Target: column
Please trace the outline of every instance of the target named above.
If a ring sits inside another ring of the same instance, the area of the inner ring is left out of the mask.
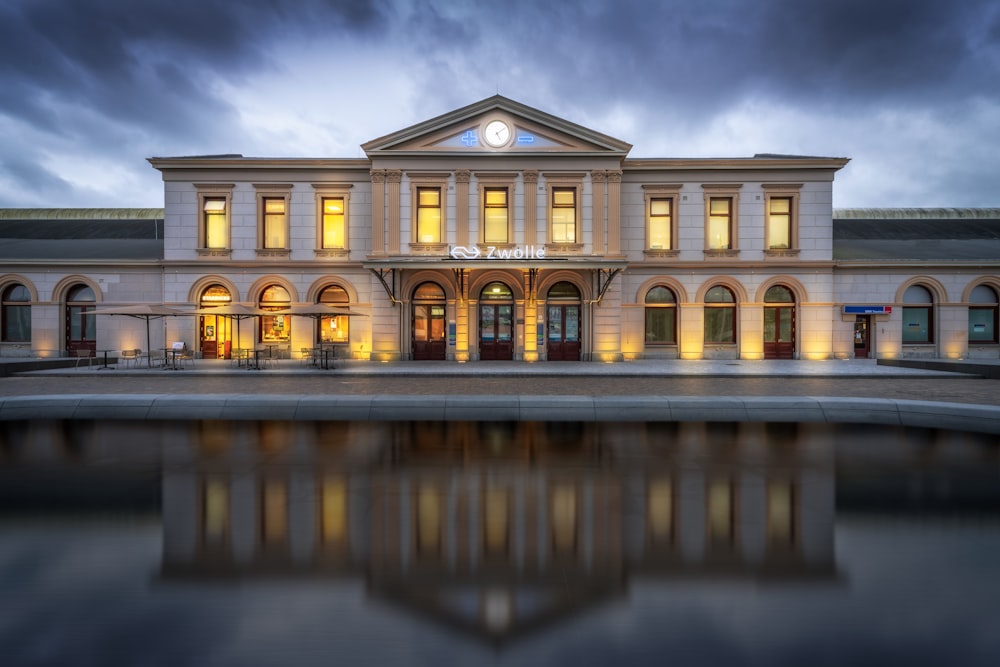
[[[461,246],[467,246],[469,242],[469,204],[470,178],[471,172],[468,170],[456,170],[455,174],[456,182],[456,198],[455,202],[456,214],[456,227],[455,244]]]
[[[385,170],[371,170],[372,194],[371,229],[371,256],[385,256]]]
[[[390,255],[396,255],[400,254],[400,186],[402,173],[398,170],[390,170],[386,172],[386,180],[388,184],[388,230],[389,234],[388,245],[388,251]]]
[[[524,191],[524,219],[525,241],[525,245],[534,245],[538,243],[536,227],[537,223],[537,194],[538,174],[538,170],[525,170],[523,173]]]
[[[591,172],[592,186],[592,255],[603,255],[605,251],[605,226],[606,222],[605,213],[605,195],[608,171],[596,170]]]
[[[607,209],[608,213],[607,230],[607,254],[613,256],[621,255],[621,171],[607,171]]]

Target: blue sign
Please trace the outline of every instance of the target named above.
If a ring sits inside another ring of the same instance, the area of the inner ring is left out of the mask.
[[[850,306],[844,305],[843,310],[844,314],[891,314],[892,310],[892,306]]]
[[[472,130],[468,130],[462,135],[460,139],[463,144],[470,147],[478,144],[476,133]]]
[[[532,144],[535,142],[535,138],[533,135],[525,133],[519,133],[516,140],[518,144]]]

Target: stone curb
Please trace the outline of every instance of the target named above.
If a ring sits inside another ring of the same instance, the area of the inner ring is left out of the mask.
[[[1000,434],[1000,406],[991,406],[911,400],[828,397],[651,397],[533,396],[439,395],[425,396],[391,395],[356,396],[232,395],[225,394],[187,396],[155,395],[67,395],[0,397],[0,421],[38,419],[167,420],[179,419],[368,421],[514,421],[643,422],[698,421],[723,422],[811,422],[881,424],[950,429]]]

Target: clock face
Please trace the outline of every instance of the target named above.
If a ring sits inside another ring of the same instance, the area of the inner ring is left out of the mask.
[[[499,147],[508,143],[511,135],[511,129],[505,122],[498,120],[494,120],[487,123],[483,131],[483,140],[490,146],[495,147]]]

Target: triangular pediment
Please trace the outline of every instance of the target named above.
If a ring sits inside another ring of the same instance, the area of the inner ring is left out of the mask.
[[[498,95],[366,143],[362,147],[369,156],[386,155],[440,154],[458,155],[500,153],[529,154],[534,153],[615,156],[624,157],[631,148],[629,144]]]

